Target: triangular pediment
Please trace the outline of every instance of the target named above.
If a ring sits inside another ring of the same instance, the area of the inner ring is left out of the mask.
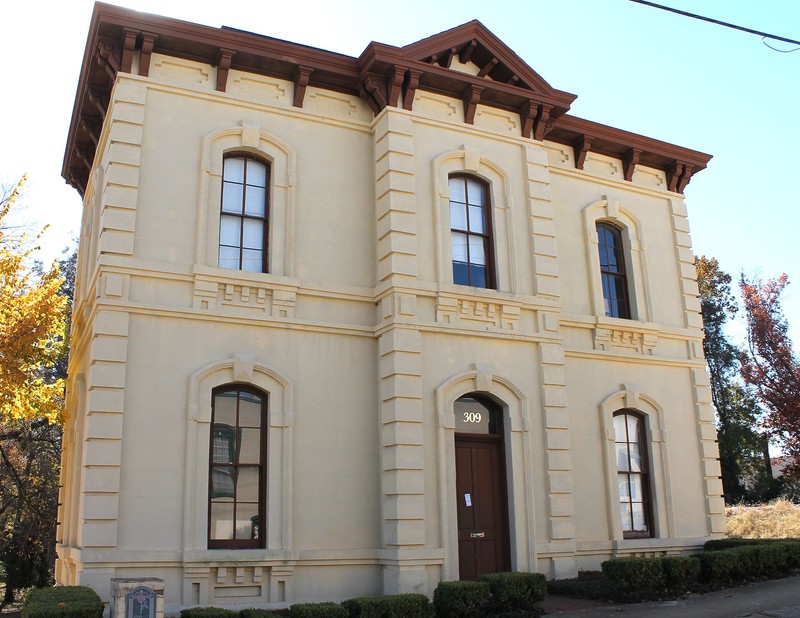
[[[511,85],[540,95],[555,96],[566,94],[556,90],[479,21],[474,20],[403,47],[402,54],[404,58],[480,77],[492,82]]]

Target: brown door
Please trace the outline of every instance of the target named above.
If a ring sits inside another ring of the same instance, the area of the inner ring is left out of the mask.
[[[459,571],[461,580],[472,580],[483,574],[510,570],[505,473],[501,435],[471,435],[457,434],[455,438],[457,507],[459,546]]]

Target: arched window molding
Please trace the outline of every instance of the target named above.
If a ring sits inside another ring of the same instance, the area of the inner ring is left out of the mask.
[[[286,378],[273,369],[256,361],[254,354],[240,353],[231,358],[214,362],[200,369],[190,377],[186,432],[186,447],[183,519],[184,524],[183,539],[184,551],[192,551],[196,557],[213,558],[214,552],[231,550],[207,550],[208,478],[209,451],[212,410],[212,393],[215,388],[226,385],[248,385],[256,388],[268,395],[268,451],[266,492],[266,550],[235,550],[237,558],[250,559],[286,558],[286,551],[292,548],[291,510],[293,397],[292,385]]]
[[[516,293],[516,283],[513,239],[509,209],[511,205],[509,177],[500,166],[474,151],[465,149],[445,153],[433,159],[434,194],[434,214],[436,273],[436,279],[440,284],[453,285],[450,215],[450,196],[449,179],[452,175],[471,176],[486,184],[491,206],[491,227],[493,231],[495,282],[495,290]]]
[[[290,277],[294,271],[294,256],[293,239],[294,235],[296,154],[286,143],[266,132],[257,125],[244,122],[241,126],[227,128],[208,134],[203,140],[201,156],[201,169],[202,173],[197,216],[195,263],[217,268],[218,260],[223,163],[226,154],[235,152],[251,154],[269,163],[271,173],[268,202],[270,206],[269,220],[268,259],[270,274]]]
[[[640,393],[637,384],[623,384],[619,390],[607,396],[599,405],[600,423],[603,433],[602,445],[606,494],[607,517],[609,538],[614,541],[617,547],[623,547],[619,543],[632,544],[639,542],[647,543],[650,539],[624,539],[619,508],[619,491],[617,479],[618,470],[615,455],[615,441],[614,418],[615,413],[625,410],[633,411],[639,414],[644,422],[645,436],[645,448],[648,450],[652,522],[652,538],[673,538],[675,534],[671,487],[670,482],[666,430],[664,424],[663,408],[650,396]]]
[[[583,218],[586,243],[586,254],[591,305],[593,314],[601,318],[605,318],[605,306],[602,286],[598,236],[596,226],[598,222],[608,222],[620,229],[627,270],[627,280],[631,319],[649,323],[653,319],[652,300],[647,269],[644,238],[641,223],[630,211],[604,196],[601,200],[594,202],[583,209]]]
[[[509,508],[509,527],[512,570],[535,570],[537,563],[535,544],[534,499],[535,491],[532,470],[532,450],[528,402],[522,391],[510,381],[494,374],[491,366],[476,362],[471,370],[453,375],[442,383],[435,391],[435,402],[437,425],[437,472],[440,520],[439,529],[440,540],[445,550],[442,580],[458,579],[459,560],[455,473],[455,424],[454,405],[457,399],[469,394],[478,394],[488,398],[498,405],[503,415],[503,423]]]

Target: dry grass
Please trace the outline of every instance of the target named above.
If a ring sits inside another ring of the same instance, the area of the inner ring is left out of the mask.
[[[785,499],[778,499],[767,504],[748,506],[735,506],[726,508],[727,526],[727,533],[728,537],[753,538],[800,538],[800,506]]]

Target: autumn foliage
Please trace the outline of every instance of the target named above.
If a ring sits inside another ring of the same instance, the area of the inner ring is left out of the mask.
[[[46,380],[41,368],[54,364],[64,352],[67,299],[59,291],[63,281],[56,264],[36,278],[27,266],[35,247],[24,234],[16,235],[9,231],[8,216],[23,186],[21,181],[0,204],[0,420],[45,418],[52,421],[60,418],[64,387],[63,380]]]
[[[800,361],[793,351],[791,341],[788,335],[788,324],[781,307],[780,296],[789,281],[787,275],[783,273],[779,278],[762,281],[758,279],[749,280],[742,276],[740,284],[747,321],[747,349],[741,355],[741,374],[745,382],[755,388],[761,401],[767,412],[764,419],[765,426],[781,442],[788,464],[784,474],[800,479]]]

